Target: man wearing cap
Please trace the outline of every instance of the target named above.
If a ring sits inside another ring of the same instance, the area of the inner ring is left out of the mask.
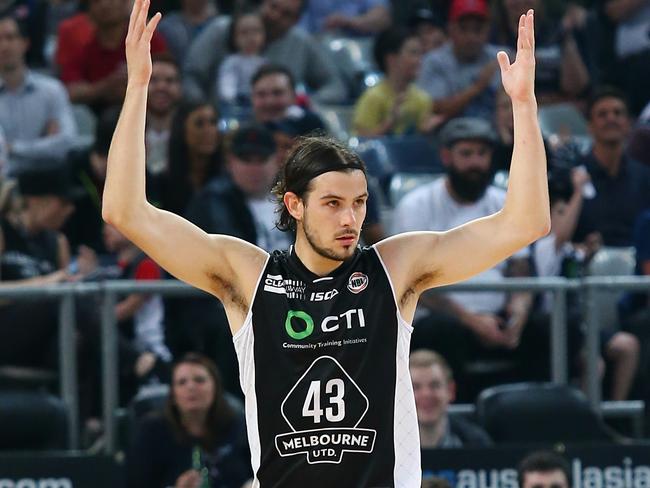
[[[449,13],[448,32],[449,42],[424,57],[417,84],[431,96],[438,112],[449,118],[461,115],[479,117],[492,121],[495,105],[496,91],[500,81],[496,59],[497,47],[487,44],[489,33],[489,8],[486,0],[453,0]]]
[[[441,158],[447,170],[446,175],[407,194],[398,204],[393,219],[393,234],[411,231],[446,231],[469,221],[490,215],[504,206],[506,192],[490,184],[492,178],[491,159],[496,136],[489,122],[478,118],[458,118],[449,122],[440,133],[442,145]],[[432,313],[416,324],[412,345],[436,350],[445,355],[455,371],[462,377],[465,363],[479,346],[513,349],[518,347],[524,327],[529,318],[530,296],[525,293],[515,293],[508,296],[502,292],[455,292],[444,295],[423,295],[421,302]],[[507,274],[528,275],[527,252],[525,248],[507,262],[502,262],[478,275],[475,279],[499,281]]]
[[[269,195],[279,168],[276,152],[276,145],[272,133],[262,125],[252,124],[241,128],[235,132],[226,153],[227,176],[219,177],[210,182],[190,203],[185,216],[207,232],[234,236],[269,250],[286,248],[290,245],[289,236],[275,228],[273,223],[275,219],[274,205]]]

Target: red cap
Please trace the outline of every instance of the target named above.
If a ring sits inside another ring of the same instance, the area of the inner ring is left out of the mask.
[[[449,20],[454,21],[464,16],[473,15],[488,18],[489,10],[487,0],[453,0],[449,12]]]

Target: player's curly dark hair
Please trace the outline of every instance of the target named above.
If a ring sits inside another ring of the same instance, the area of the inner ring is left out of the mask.
[[[282,231],[296,231],[296,222],[289,212],[284,203],[284,193],[291,192],[304,199],[310,189],[310,182],[319,175],[329,171],[346,171],[346,166],[350,166],[350,170],[359,169],[366,173],[365,165],[357,154],[343,144],[331,138],[320,136],[307,136],[299,139],[293,147],[280,173],[278,181],[273,189],[276,200],[276,213],[280,215],[275,226]]]

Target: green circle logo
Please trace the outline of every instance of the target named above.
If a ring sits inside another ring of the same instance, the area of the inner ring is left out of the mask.
[[[314,324],[313,320],[310,315],[303,311],[299,311],[289,310],[285,322],[285,328],[289,336],[294,339],[299,340],[303,339],[311,335],[314,329]],[[303,320],[306,326],[305,330],[298,332],[295,331],[292,325],[291,320],[294,318]]]

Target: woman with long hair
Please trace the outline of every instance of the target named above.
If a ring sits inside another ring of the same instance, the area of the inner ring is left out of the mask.
[[[165,209],[178,214],[183,214],[187,205],[194,194],[198,192],[209,180],[220,172],[221,168],[220,135],[218,131],[218,114],[216,108],[208,102],[202,101],[183,101],[179,107],[173,119],[170,135],[168,168],[157,183],[153,181],[154,193],[153,198]]]
[[[204,487],[238,488],[251,477],[250,457],[247,444],[243,411],[235,407],[228,399],[222,387],[221,377],[215,364],[207,357],[194,353],[188,353],[173,365],[170,393],[164,411],[151,413],[139,422],[128,460],[128,486],[153,488],[180,487]]]

